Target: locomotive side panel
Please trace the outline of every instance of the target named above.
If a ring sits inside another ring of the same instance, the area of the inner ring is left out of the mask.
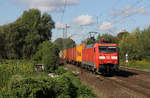
[[[82,56],[82,64],[86,66],[88,65],[92,67],[96,66],[95,65],[95,58],[94,60],[95,57],[94,52],[94,48],[84,48],[82,52],[83,53]]]

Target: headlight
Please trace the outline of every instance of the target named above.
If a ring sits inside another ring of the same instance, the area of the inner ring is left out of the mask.
[[[111,56],[111,59],[117,59],[117,56]]]
[[[99,59],[105,59],[105,56],[99,56]]]

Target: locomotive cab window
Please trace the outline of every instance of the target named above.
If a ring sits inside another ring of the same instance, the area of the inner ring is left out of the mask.
[[[100,46],[99,48],[99,52],[103,53],[108,52],[117,52],[117,48],[116,47],[108,46]]]

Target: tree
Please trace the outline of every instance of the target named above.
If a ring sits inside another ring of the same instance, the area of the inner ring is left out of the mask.
[[[59,38],[54,41],[54,42],[59,48],[61,50],[74,47],[75,45],[76,47],[75,41],[69,38],[63,39],[64,38]]]
[[[87,39],[82,41],[82,44],[88,45],[96,43],[96,41],[94,37],[90,37],[92,38],[87,38]]]
[[[121,40],[129,34],[129,32],[125,31],[121,32],[120,31],[117,35],[118,40],[120,41]]]
[[[11,59],[20,58],[30,58],[34,55],[37,50],[38,45],[44,41],[50,40],[52,35],[52,31],[51,31],[54,27],[54,23],[52,19],[51,20],[51,16],[46,13],[45,12],[42,16],[40,11],[36,9],[31,9],[28,11],[24,11],[23,15],[14,22],[6,25],[2,26],[0,32],[3,33],[4,33],[4,42],[5,40],[4,48],[4,52],[5,52],[3,57]]]
[[[149,52],[150,48],[150,25],[148,28],[144,29],[145,30],[138,32],[140,31],[136,30],[137,32],[136,33],[140,36],[136,36],[138,37],[138,46],[142,47],[141,48],[141,51],[140,52],[143,59],[149,60],[150,58],[150,50]]]
[[[122,37],[124,38],[120,41],[119,45],[120,51],[120,55],[121,59],[125,59],[125,54],[127,53],[129,56],[129,60],[140,60],[142,56],[141,55],[141,47],[138,45],[138,41],[136,33],[132,33],[130,34],[126,37]]]
[[[1,40],[0,45],[0,59],[5,57],[3,56],[5,55],[4,52],[5,41],[4,36],[5,38],[3,31],[2,33],[2,28],[0,26],[0,42]]]
[[[108,41],[108,43],[117,43],[117,38],[116,37],[111,35],[112,34],[104,34],[100,35],[100,33],[97,38],[97,42],[98,42],[102,39],[107,39]]]

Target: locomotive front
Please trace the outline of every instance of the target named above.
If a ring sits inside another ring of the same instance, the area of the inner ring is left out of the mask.
[[[104,44],[98,44],[97,47],[98,48],[97,59],[99,61],[97,61],[99,68],[98,66],[99,71],[102,71],[100,72],[105,73],[110,74],[114,72],[119,71],[119,56],[117,44],[108,44],[104,43],[106,44],[102,43]]]

